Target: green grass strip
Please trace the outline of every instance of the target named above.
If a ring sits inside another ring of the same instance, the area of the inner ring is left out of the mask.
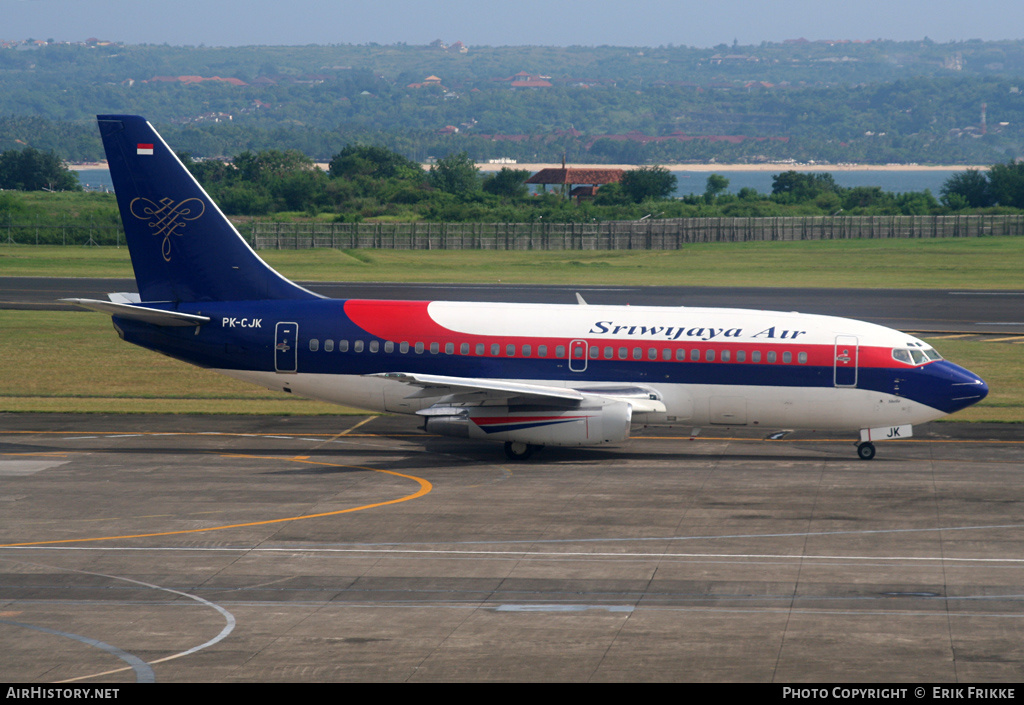
[[[493,283],[510,284],[752,286],[776,287],[1021,289],[1020,263],[1024,261],[1024,237],[986,237],[918,240],[867,240],[691,244],[678,251],[418,251],[402,250],[263,250],[258,254],[288,278],[306,281]],[[0,276],[133,277],[127,248],[0,245]]]

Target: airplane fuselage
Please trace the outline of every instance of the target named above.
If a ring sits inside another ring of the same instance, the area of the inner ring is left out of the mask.
[[[395,371],[524,382],[530,384],[591,390],[644,389],[664,403],[665,410],[634,415],[633,423],[746,426],[793,429],[845,430],[924,423],[976,402],[984,385],[975,375],[943,359],[899,361],[893,351],[931,350],[923,342],[898,331],[851,319],[793,313],[731,309],[347,300],[212,302],[176,306],[176,311],[209,316],[212,322],[202,327],[166,328],[114,318],[126,340],[273,389],[374,411],[413,413],[435,404],[437,398],[413,396],[408,384],[376,375]]]

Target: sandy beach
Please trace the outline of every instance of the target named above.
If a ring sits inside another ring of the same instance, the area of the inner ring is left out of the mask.
[[[895,172],[906,171],[941,171],[974,169],[979,170],[988,170],[987,166],[897,164],[874,165],[870,164],[762,163],[754,164],[668,164],[660,165],[671,171],[715,172],[720,171],[745,172],[760,172],[809,171],[820,172],[865,171]],[[483,172],[499,171],[504,167],[529,170],[535,172],[545,168],[561,168],[561,163],[549,164],[533,163],[501,164],[477,163],[478,168]],[[645,165],[619,164],[567,164],[566,168],[581,169],[614,169],[631,170]]]

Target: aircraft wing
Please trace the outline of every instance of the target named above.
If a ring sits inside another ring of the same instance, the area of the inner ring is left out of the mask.
[[[59,300],[80,306],[84,308],[109,314],[123,318],[138,320],[160,326],[195,326],[207,323],[212,319],[206,316],[169,311],[137,305],[99,300],[72,298],[64,298]]]
[[[562,406],[576,406],[590,399],[624,401],[630,404],[635,412],[641,413],[662,412],[667,411],[664,403],[641,388],[576,389],[498,380],[412,373],[395,372],[369,375],[402,382],[419,388],[406,398],[443,398],[447,402],[462,402],[519,398],[529,399],[539,403],[552,403]]]

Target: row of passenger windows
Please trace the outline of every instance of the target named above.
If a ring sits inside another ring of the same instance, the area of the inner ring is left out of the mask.
[[[734,351],[709,349],[661,348],[624,347],[590,345],[588,354],[590,359],[649,360],[677,361],[736,362],[747,362],[748,354],[745,350]],[[521,357],[548,357],[549,345],[536,345],[536,356],[532,344],[524,345],[491,343],[489,347],[489,356],[500,357],[504,353],[505,357]],[[396,346],[395,342],[371,340],[368,344],[361,340],[350,341],[345,339],[337,341],[337,350],[341,352],[363,352],[378,353],[382,346],[385,353],[394,353]],[[749,362],[754,363],[774,363],[793,364],[794,352],[784,351],[780,355],[775,351],[762,352],[754,350],[749,352]],[[432,354],[440,354],[441,344],[435,341],[429,344],[401,342],[397,344],[398,351],[403,354],[413,351],[418,354],[428,351]],[[473,346],[469,343],[460,343],[459,354],[470,355],[483,356],[487,354],[488,346],[483,343],[477,343]],[[572,345],[572,355],[574,359],[583,359],[585,355],[583,345]],[[554,358],[564,358],[566,354],[566,345],[556,345],[554,349]],[[314,352],[320,351],[320,340],[315,338],[309,340],[309,351]],[[808,360],[807,352],[797,352],[795,356],[797,364],[806,364]],[[324,340],[323,347],[324,352],[334,352],[335,340]],[[449,342],[444,344],[444,354],[455,354],[455,343]]]

